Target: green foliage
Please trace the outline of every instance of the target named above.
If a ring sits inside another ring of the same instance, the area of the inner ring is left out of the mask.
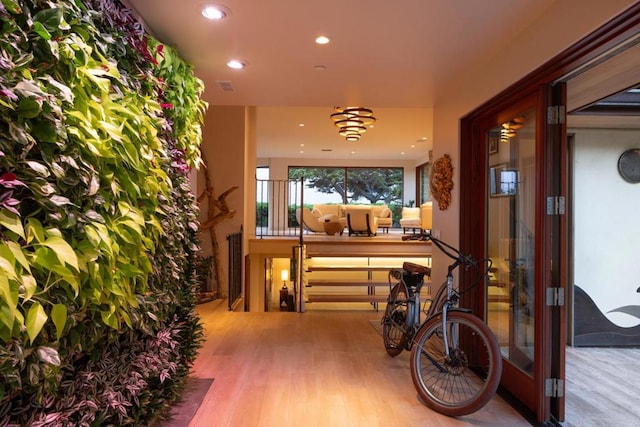
[[[268,212],[269,206],[268,202],[256,202],[256,227],[268,227]]]
[[[303,179],[308,188],[314,188],[318,191],[327,194],[336,193],[341,195],[342,199],[346,204],[346,186],[345,181],[346,177],[345,168],[314,168],[298,167],[289,169],[289,180],[298,180]]]
[[[0,36],[0,421],[24,425],[46,421],[58,425],[142,425],[178,396],[201,342],[202,331],[194,312],[197,284],[196,257],[199,250],[197,212],[185,173],[199,162],[200,125],[207,105],[200,99],[202,84],[175,52],[142,33],[133,15],[116,0],[32,1],[2,0]]]
[[[304,179],[307,188],[313,188],[322,193],[329,194],[337,193],[341,196],[344,203],[356,203],[363,199],[367,200],[371,204],[382,202],[388,204],[400,203],[402,199],[403,181],[403,170],[399,168],[309,168],[301,167],[289,169],[289,179]]]

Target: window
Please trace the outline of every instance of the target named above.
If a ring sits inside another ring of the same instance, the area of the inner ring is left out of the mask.
[[[329,203],[375,204],[380,203],[401,205],[403,185],[403,168],[365,168],[331,167],[325,168],[289,167],[289,179],[303,179],[305,189],[304,199],[306,204]]]
[[[417,206],[419,206],[423,203],[430,201],[431,197],[430,192],[430,183],[429,179],[430,171],[430,162],[428,162],[418,166],[416,169],[416,180],[417,186],[416,190],[417,194]]]

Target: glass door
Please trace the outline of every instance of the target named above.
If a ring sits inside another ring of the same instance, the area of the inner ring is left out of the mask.
[[[498,338],[504,358],[528,378],[533,378],[535,339],[535,247],[536,229],[535,214],[536,190],[536,111],[534,107],[521,111],[487,132],[488,150],[487,252],[493,263],[491,278],[487,291],[487,322]]]
[[[541,344],[536,341],[536,328],[542,325],[536,314],[536,285],[538,278],[536,270],[537,251],[536,244],[538,233],[536,218],[536,186],[539,179],[537,165],[538,155],[538,112],[537,97],[532,97],[526,102],[506,109],[485,132],[486,147],[486,255],[493,261],[490,279],[485,291],[486,311],[486,321],[498,339],[504,359],[502,385],[528,408],[535,410],[537,397],[536,374],[537,365],[536,350]]]
[[[499,340],[504,361],[503,375],[501,385],[533,412],[538,421],[561,420],[564,415],[564,313],[563,301],[566,271],[563,253],[566,244],[564,206],[566,166],[566,153],[564,115],[561,105],[564,95],[564,85],[541,87],[539,91],[502,109],[483,129],[486,186],[485,195],[485,253],[492,261],[491,277],[485,291],[485,319]]]

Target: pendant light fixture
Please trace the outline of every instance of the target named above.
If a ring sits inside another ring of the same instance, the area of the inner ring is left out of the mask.
[[[371,126],[376,120],[371,109],[362,107],[348,107],[344,108],[340,107],[334,107],[335,112],[330,116],[335,126],[339,128],[339,134],[345,137],[346,140],[350,142],[354,142],[358,141],[363,133],[366,132],[368,126]]]

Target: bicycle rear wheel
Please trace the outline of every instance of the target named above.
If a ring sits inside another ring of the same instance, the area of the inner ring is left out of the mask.
[[[399,354],[406,348],[408,339],[407,334],[409,327],[408,323],[413,317],[413,306],[409,304],[409,297],[406,285],[402,282],[398,282],[392,289],[388,298],[387,304],[382,321],[383,337],[385,348],[388,354],[395,357]]]
[[[449,357],[445,353],[442,314],[438,314],[424,323],[417,333],[410,359],[411,375],[414,385],[421,399],[426,405],[443,414],[450,416],[460,416],[472,413],[483,407],[494,395],[500,380],[502,369],[502,358],[497,340],[486,324],[472,314],[459,311],[449,311],[447,315],[447,345],[449,349]]]

